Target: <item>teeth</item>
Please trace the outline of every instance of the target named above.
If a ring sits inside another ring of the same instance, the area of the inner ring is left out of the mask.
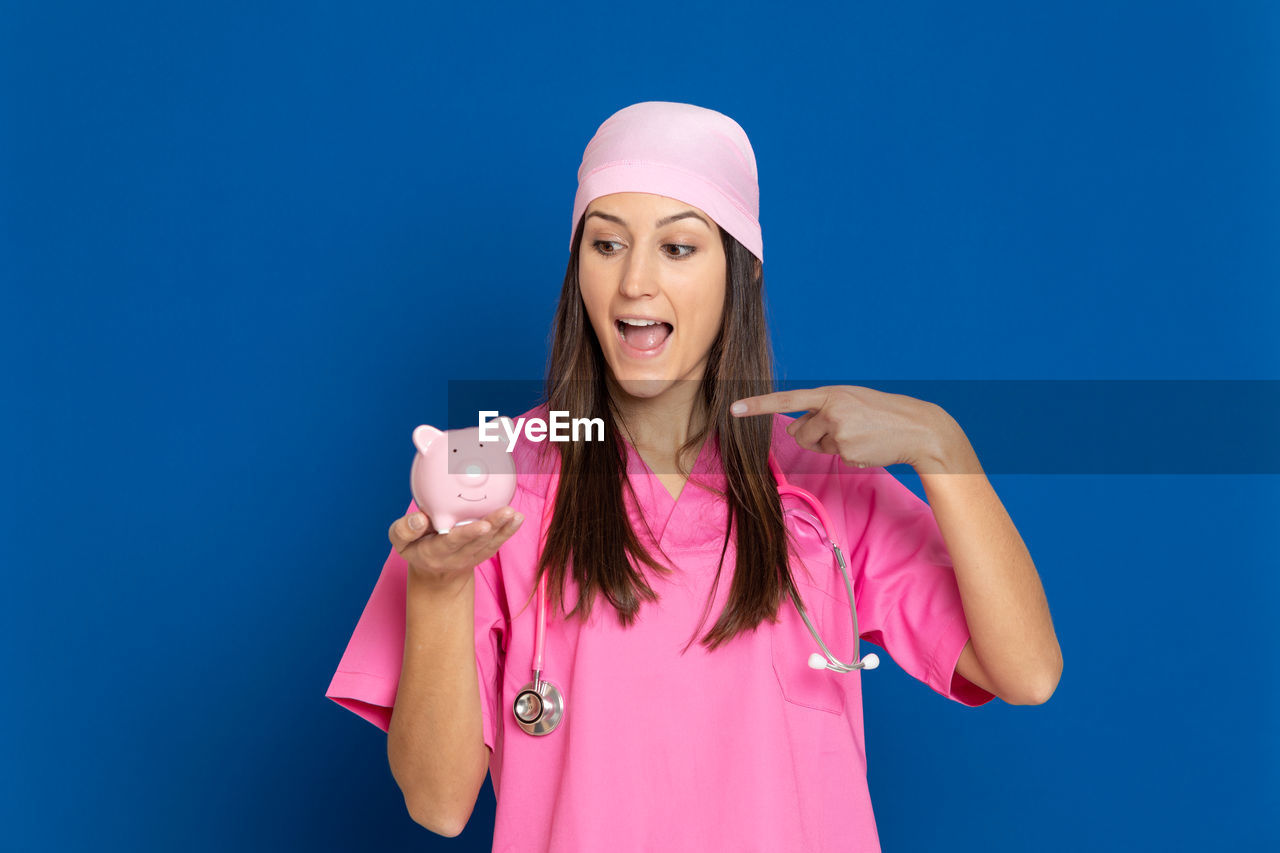
[[[642,326],[657,325],[659,321],[645,320],[640,320],[624,318],[620,318],[619,322],[634,326]]]

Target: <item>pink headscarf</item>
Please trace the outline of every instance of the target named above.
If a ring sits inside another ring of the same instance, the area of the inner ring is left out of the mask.
[[[677,199],[700,208],[763,262],[763,247],[759,213],[759,192],[755,155],[745,132],[737,122],[717,111],[689,104],[649,100],[616,111],[599,128],[586,147],[578,173],[578,184],[571,225],[571,242],[578,223],[589,203],[597,197],[619,192],[645,192]]]

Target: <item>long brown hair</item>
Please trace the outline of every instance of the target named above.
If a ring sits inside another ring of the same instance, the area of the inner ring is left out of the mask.
[[[554,512],[538,568],[538,579],[546,572],[548,595],[556,612],[565,612],[565,579],[570,565],[580,594],[570,616],[586,619],[598,594],[607,598],[624,626],[632,625],[642,601],[657,601],[657,595],[629,557],[663,574],[672,570],[648,553],[630,524],[622,489],[630,489],[617,411],[607,386],[607,365],[579,291],[578,270],[584,219],[578,220],[555,318],[545,388],[548,408],[581,417],[601,418],[605,425],[605,441],[557,442],[561,465]],[[708,415],[702,427],[685,441],[678,458],[709,440],[716,440],[727,484],[725,496],[728,521],[719,564],[702,622],[715,597],[731,532],[736,533],[736,566],[727,603],[716,624],[700,641],[714,651],[741,632],[754,630],[763,619],[775,620],[780,601],[794,590],[788,559],[788,543],[779,496],[766,459],[772,435],[772,416],[732,417],[728,410],[733,400],[773,392],[772,354],[765,316],[762,273],[754,256],[723,228],[719,229],[726,257],[726,289],[721,328],[712,345],[700,391]]]

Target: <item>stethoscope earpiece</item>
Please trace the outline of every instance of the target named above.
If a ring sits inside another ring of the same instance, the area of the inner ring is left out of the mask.
[[[811,654],[808,660],[809,667],[816,670],[830,669],[841,672],[848,672],[857,669],[872,670],[878,667],[879,662],[878,657],[874,652],[864,656],[850,666],[838,663],[833,664],[822,654],[816,652]]]

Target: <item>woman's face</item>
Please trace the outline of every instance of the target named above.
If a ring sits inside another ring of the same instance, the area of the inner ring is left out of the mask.
[[[645,193],[624,192],[598,197],[586,207],[578,274],[584,305],[614,379],[628,395],[651,398],[664,392],[678,380],[702,380],[709,351],[722,323],[727,261],[717,225],[706,212],[673,198]]]

